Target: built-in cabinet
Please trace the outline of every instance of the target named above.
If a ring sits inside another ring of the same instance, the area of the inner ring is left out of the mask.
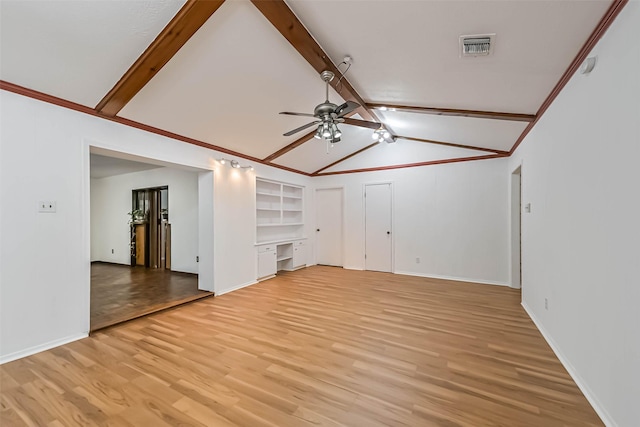
[[[303,204],[304,198],[304,188],[299,186],[256,178],[256,242],[258,262],[258,279],[262,280],[273,276],[280,270],[292,271],[306,266],[306,253],[305,248]]]

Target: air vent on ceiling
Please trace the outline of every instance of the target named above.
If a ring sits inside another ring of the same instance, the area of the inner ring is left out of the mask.
[[[483,34],[481,35],[464,35],[459,38],[460,41],[461,57],[487,56],[493,53],[493,49],[495,34]]]

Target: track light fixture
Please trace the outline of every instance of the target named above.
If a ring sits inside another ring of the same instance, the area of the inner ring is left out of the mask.
[[[380,128],[376,129],[372,134],[372,138],[374,141],[392,143],[396,142],[396,137],[394,136],[387,130],[381,124]]]
[[[252,171],[254,170],[253,166],[249,165],[245,166],[241,166],[239,162],[236,160],[230,160],[223,158],[219,159],[218,158],[218,162],[223,165],[229,164],[233,169],[243,169],[247,170]]]

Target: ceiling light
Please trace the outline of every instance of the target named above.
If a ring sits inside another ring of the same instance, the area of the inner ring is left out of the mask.
[[[322,125],[319,125],[315,134],[314,133],[314,138],[318,139],[322,139]]]
[[[385,129],[383,125],[381,125],[380,128],[376,129],[373,133],[372,135],[372,139],[379,142],[385,142],[390,143],[395,142],[396,137],[391,135],[389,131]]]
[[[236,161],[235,160],[231,160],[230,164],[232,168],[236,169],[240,168],[240,164]]]
[[[220,164],[225,165],[227,161],[225,158],[220,158],[222,159],[219,159]]]
[[[386,111],[389,109],[385,106],[381,106],[378,108],[382,111]]]

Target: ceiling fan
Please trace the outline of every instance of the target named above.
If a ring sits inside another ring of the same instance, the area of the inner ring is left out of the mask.
[[[319,139],[323,138],[332,144],[340,141],[342,133],[337,126],[338,123],[344,123],[368,128],[377,129],[382,125],[378,123],[344,117],[353,111],[361,105],[353,101],[348,101],[343,104],[339,105],[334,104],[329,101],[329,84],[335,76],[333,72],[326,70],[319,75],[326,84],[326,98],[324,102],[316,106],[313,114],[307,113],[281,112],[279,114],[299,116],[314,117],[318,119],[283,134],[285,136],[290,136],[298,132],[318,124],[314,137]]]

